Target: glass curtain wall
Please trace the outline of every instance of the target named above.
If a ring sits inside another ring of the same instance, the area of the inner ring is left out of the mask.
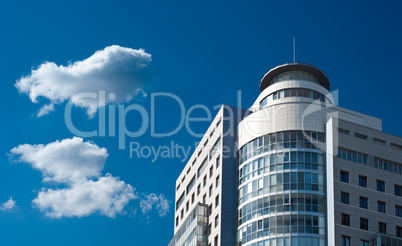
[[[245,145],[238,152],[239,159],[238,176],[238,222],[237,245],[267,246],[286,245],[298,246],[325,245],[326,230],[325,164],[324,145],[325,140],[323,133],[308,131],[287,131],[269,134],[256,139]]]

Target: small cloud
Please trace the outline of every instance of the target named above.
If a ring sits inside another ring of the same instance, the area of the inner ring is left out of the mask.
[[[143,214],[147,213],[149,211],[155,206],[158,211],[160,217],[162,217],[166,215],[166,214],[169,210],[169,204],[168,200],[166,200],[162,194],[158,197],[155,193],[151,193],[141,200],[140,204],[141,210]]]
[[[43,181],[47,182],[68,183],[76,183],[92,177],[99,177],[102,170],[108,154],[106,148],[101,148],[92,142],[84,142],[82,138],[74,137],[71,139],[65,139],[44,145],[42,144],[36,145],[24,144],[13,148],[10,152],[12,158],[18,162],[24,162],[30,164],[32,167],[41,171],[44,177]]]
[[[39,118],[45,115],[47,115],[51,112],[55,110],[54,108],[54,104],[52,103],[48,104],[46,104],[40,108],[36,116]]]
[[[10,199],[7,201],[1,204],[0,209],[4,211],[7,211],[13,209],[16,203],[16,201],[12,199],[12,197],[10,197]]]
[[[68,217],[80,217],[87,216],[96,212],[111,218],[115,218],[117,214],[123,214],[123,210],[130,201],[137,198],[134,188],[130,185],[109,174],[104,177],[100,177],[97,181],[87,180],[89,181],[73,184],[70,188],[56,189],[43,189],[39,193],[37,197],[33,200],[33,204],[41,210],[47,216],[55,218]]]
[[[50,106],[53,104],[59,104],[65,101],[72,100],[75,105],[79,107],[84,108],[89,116],[92,118],[99,108],[111,103],[116,104],[129,102],[137,95],[139,90],[141,90],[149,84],[152,72],[150,67],[151,55],[147,53],[142,49],[134,49],[123,47],[117,45],[113,45],[97,51],[91,56],[83,60],[73,62],[69,62],[67,66],[58,65],[53,62],[44,62],[36,68],[33,68],[28,76],[24,76],[15,82],[15,86],[20,93],[27,94],[32,102],[37,103],[40,97],[48,99],[51,103],[39,111],[38,117],[42,116],[54,110]],[[104,103],[100,103],[98,98],[86,97],[76,100],[75,96],[81,93],[98,93],[105,90],[106,95],[113,93],[114,95],[112,99],[106,96]]]

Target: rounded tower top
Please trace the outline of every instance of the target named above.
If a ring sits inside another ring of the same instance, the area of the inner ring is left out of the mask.
[[[261,81],[260,86],[260,90],[261,92],[271,85],[282,81],[291,80],[304,80],[313,82],[319,84],[329,90],[330,88],[328,79],[324,72],[317,68],[311,65],[302,63],[289,63],[287,64],[280,65],[272,69],[264,75]]]

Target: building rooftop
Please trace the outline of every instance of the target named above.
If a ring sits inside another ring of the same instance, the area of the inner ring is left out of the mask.
[[[266,73],[261,81],[260,86],[260,90],[261,92],[268,87],[273,84],[282,80],[286,80],[299,79],[310,81],[320,84],[328,90],[330,88],[328,79],[324,72],[317,68],[311,65],[302,63],[290,63],[286,64],[280,65],[272,69]],[[288,72],[300,72],[298,73],[286,73]]]

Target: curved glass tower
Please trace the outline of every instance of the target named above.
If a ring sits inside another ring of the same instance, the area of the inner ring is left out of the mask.
[[[290,245],[308,246],[313,245],[326,245],[326,199],[325,176],[326,169],[325,160],[325,129],[326,115],[315,109],[328,104],[332,104],[333,100],[329,91],[329,83],[325,74],[315,67],[305,64],[296,63],[281,65],[269,71],[263,78],[260,85],[261,93],[252,107],[252,113],[245,117],[238,125],[238,202],[237,245],[269,246]]]
[[[308,64],[292,63],[279,66],[266,73],[260,84],[260,94],[250,109],[223,105],[208,129],[176,181],[175,218],[174,236],[170,245],[181,246],[318,246],[383,245],[387,246],[402,245],[402,138],[382,132],[382,121],[377,118],[336,106],[333,96],[329,92],[330,85],[327,76],[319,69]],[[201,211],[201,215],[196,216],[197,211]]]

